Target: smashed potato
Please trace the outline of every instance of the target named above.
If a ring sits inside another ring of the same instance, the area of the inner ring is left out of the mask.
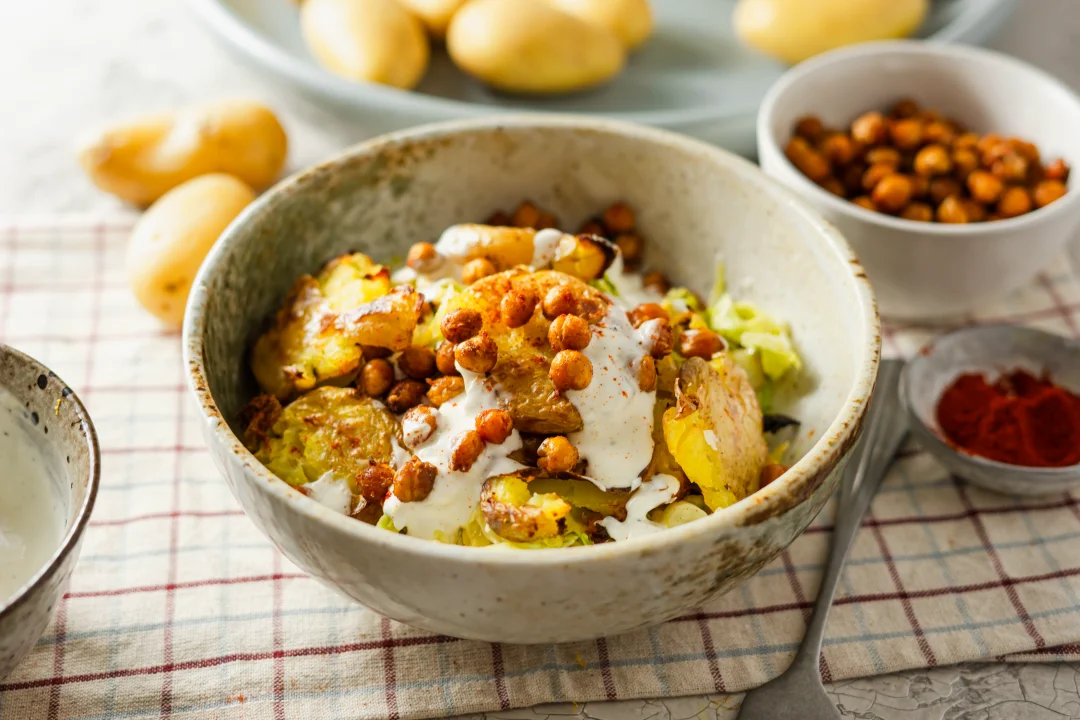
[[[688,358],[680,370],[676,386],[676,403],[663,414],[664,435],[668,448],[688,478],[700,487],[708,507],[713,510],[728,506],[756,491],[761,470],[768,460],[768,448],[762,432],[762,412],[755,392],[743,370],[725,353],[719,362],[710,363],[699,358]]]
[[[398,422],[382,404],[350,388],[322,387],[304,395],[284,408],[271,396],[261,396],[252,401],[243,418],[247,423],[244,439],[246,445],[269,470],[293,486],[300,486],[315,481],[327,473],[348,480],[351,490],[356,494],[360,475],[373,463],[389,463],[393,456],[393,441],[399,434]]]
[[[455,263],[462,264],[475,259],[487,259],[499,270],[506,270],[519,265],[527,265],[532,262],[534,255],[534,241],[537,231],[532,228],[523,228],[477,224],[460,224],[447,229],[436,246],[439,253]]]
[[[564,530],[564,521],[572,507],[555,493],[533,493],[525,480],[511,475],[490,477],[485,481],[481,494],[481,511],[489,527],[502,538],[515,542],[532,542],[558,536]]]

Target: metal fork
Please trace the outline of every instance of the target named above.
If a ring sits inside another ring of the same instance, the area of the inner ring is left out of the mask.
[[[792,664],[784,674],[760,687],[747,693],[741,706],[738,720],[838,720],[841,716],[824,690],[819,673],[819,658],[826,620],[845,561],[856,533],[867,510],[907,432],[906,420],[898,395],[898,384],[903,361],[891,360],[881,363],[876,389],[869,406],[863,438],[853,452],[853,456],[843,478],[828,564],[803,641]]]

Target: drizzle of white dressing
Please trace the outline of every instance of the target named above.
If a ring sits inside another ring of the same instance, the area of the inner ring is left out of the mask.
[[[651,521],[646,517],[649,512],[675,499],[680,487],[680,481],[667,474],[657,474],[640,486],[626,502],[626,520],[620,521],[613,517],[605,518],[600,522],[614,542],[622,541],[651,534],[666,529],[664,525]]]
[[[538,231],[533,238],[534,251],[531,266],[534,270],[546,267],[551,264],[555,256],[558,245],[561,240],[565,235],[562,231],[551,228]]]
[[[309,496],[324,506],[342,514],[348,514],[351,508],[352,493],[346,480],[327,471],[315,481],[303,486]]]
[[[604,277],[610,282],[618,294],[612,299],[625,310],[631,310],[644,303],[657,303],[664,299],[662,295],[645,286],[643,282],[643,276],[637,273],[630,273],[625,270],[622,256],[620,252],[607,270]]]
[[[0,479],[0,493],[4,494],[0,506],[0,606],[4,605],[21,587],[43,568],[60,544],[64,526],[64,504],[58,496],[57,489],[68,482],[59,478],[64,472],[63,467],[42,452],[37,431],[33,429],[24,409],[9,392],[0,389]]]
[[[407,416],[401,422],[403,440],[406,447],[416,447],[431,434],[432,431],[428,422],[412,417]]]
[[[460,262],[475,248],[482,243],[483,238],[478,228],[485,227],[472,224],[457,224],[445,229],[435,244],[435,249],[438,254],[455,261]]]
[[[574,404],[583,422],[583,429],[568,436],[581,458],[588,460],[587,476],[599,489],[636,488],[641,483],[640,474],[651,460],[654,446],[652,433],[655,393],[640,390],[638,379],[639,362],[647,355],[646,340],[632,326],[623,309],[612,304],[603,319],[592,327],[592,337],[589,344],[582,352],[591,362],[593,371],[592,380],[584,390],[566,390],[566,397]]]
[[[383,512],[393,520],[396,529],[407,530],[410,535],[427,539],[438,539],[437,534],[449,539],[468,522],[479,503],[483,482],[490,476],[511,473],[524,467],[507,456],[522,447],[521,436],[516,430],[501,444],[486,443],[483,451],[468,471],[452,471],[449,466],[453,449],[460,437],[475,427],[475,420],[481,411],[498,408],[497,396],[485,376],[464,370],[459,364],[458,369],[465,382],[465,391],[436,409],[437,425],[435,432],[413,452],[418,458],[435,466],[438,471],[431,493],[421,502],[403,502],[391,493],[383,504]]]

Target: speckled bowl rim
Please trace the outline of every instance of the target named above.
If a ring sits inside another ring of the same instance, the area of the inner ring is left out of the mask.
[[[0,604],[0,621],[4,620],[8,614],[23,603],[49,578],[56,573],[66,556],[74,550],[88,522],[95,504],[100,480],[100,447],[95,427],[88,412],[76,393],[72,392],[62,398],[64,402],[72,404],[83,428],[83,438],[87,441],[89,454],[89,474],[86,494],[69,529],[64,536],[58,548],[50,557],[47,563],[23,585],[17,593],[4,604]],[[67,388],[71,387],[44,365],[32,357],[4,343],[0,343],[0,355],[13,357],[33,368],[40,374],[55,378]],[[0,378],[0,388],[10,391],[7,378]]]
[[[364,543],[449,560],[496,566],[505,564],[558,565],[595,562],[610,557],[661,551],[697,536],[718,536],[722,531],[760,523],[790,511],[809,500],[812,493],[799,494],[819,473],[834,466],[853,444],[876,382],[881,340],[880,320],[873,293],[862,267],[840,233],[802,201],[747,160],[711,145],[663,130],[616,121],[544,114],[517,114],[491,118],[478,118],[426,125],[363,142],[318,165],[287,178],[255,201],[224,231],[201,266],[188,301],[183,328],[185,374],[204,421],[210,424],[210,440],[226,455],[243,466],[246,481],[258,481],[258,490],[274,495],[308,520],[329,524]],[[764,191],[782,207],[804,220],[837,258],[854,286],[851,301],[862,321],[853,330],[864,338],[855,358],[851,388],[835,419],[802,458],[782,477],[744,500],[697,521],[629,541],[529,552],[494,552],[489,548],[459,546],[393,533],[342,515],[308,498],[266,469],[243,444],[222,417],[206,381],[202,340],[208,303],[207,280],[217,273],[227,247],[245,227],[273,215],[279,197],[301,193],[337,168],[396,145],[500,128],[567,130],[613,134],[705,158],[727,168]]]
[[[893,40],[866,43],[823,53],[788,70],[770,87],[761,104],[757,120],[758,146],[769,146],[795,177],[784,181],[796,184],[799,192],[807,194],[834,211],[868,224],[916,234],[950,237],[988,236],[1031,228],[1071,211],[1073,206],[1080,202],[1080,189],[1071,188],[1064,197],[1047,206],[1021,216],[997,221],[965,224],[952,224],[909,220],[869,210],[832,194],[811,181],[790,162],[771,131],[775,107],[783,96],[810,75],[827,74],[834,66],[856,63],[869,64],[894,56],[932,56],[944,65],[960,58],[987,65],[987,77],[993,77],[994,68],[1008,67],[1030,75],[1033,91],[1072,103],[1080,115],[1080,96],[1061,80],[1029,63],[995,51],[971,46],[949,45],[917,40]]]
[[[937,429],[924,422],[911,399],[909,376],[914,365],[930,355],[935,345],[940,342],[1003,327],[1015,328],[1003,323],[993,323],[958,329],[940,336],[925,345],[904,367],[900,379],[899,395],[912,427],[918,437],[926,439],[933,447],[927,448],[932,454],[940,456],[946,455],[957,458],[962,463],[980,467],[985,471],[1014,473],[1023,472],[1034,480],[1042,482],[1049,480],[1072,480],[1080,486],[1080,463],[1066,466],[1050,467],[1030,467],[1005,463],[978,456],[952,446],[941,435]],[[1021,328],[1025,332],[1035,333],[1060,340],[1080,359],[1080,344],[1073,343],[1067,338],[1035,328],[1026,326]],[[983,369],[987,372],[993,372],[992,364],[988,362]],[[940,396],[933,402],[935,407]]]

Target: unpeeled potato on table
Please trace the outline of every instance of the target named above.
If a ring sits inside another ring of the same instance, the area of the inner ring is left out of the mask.
[[[641,45],[651,34],[653,27],[653,20],[648,0],[549,0],[558,8],[585,21],[605,28],[614,33],[627,50],[632,50]]]
[[[454,14],[464,5],[467,0],[399,0],[407,9],[419,18],[433,37],[441,39],[445,37],[447,29]]]
[[[307,46],[316,59],[329,70],[347,79],[372,82],[408,89],[418,84],[427,69],[430,53],[429,40],[421,21],[396,0],[305,0],[300,11],[301,30]]]
[[[260,103],[244,100],[218,102],[137,118],[91,135],[78,142],[78,159],[94,183],[103,190],[140,206],[148,205],[185,181],[210,173],[222,172],[235,176],[252,188],[263,189],[276,179],[286,159],[288,137],[272,110]]]
[[[133,293],[144,308],[168,324],[178,326],[182,320],[187,299],[196,273],[218,236],[241,211],[255,199],[255,192],[240,179],[227,174],[217,173],[202,176],[182,184],[167,193],[144,213],[134,228],[127,250],[125,267],[128,283]]]
[[[748,45],[766,54],[792,64],[828,50],[861,42],[908,37],[919,27],[927,13],[929,0],[739,0],[734,12],[734,24],[737,35]]]
[[[453,16],[447,34],[447,49],[452,59],[461,69],[497,89],[512,93],[547,94],[576,91],[597,85],[616,75],[625,64],[625,49],[614,33],[559,9],[544,0],[472,0]]]

